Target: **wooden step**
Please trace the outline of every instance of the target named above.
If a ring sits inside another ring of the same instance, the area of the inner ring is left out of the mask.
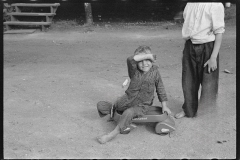
[[[46,18],[46,22],[51,22],[55,14],[56,15],[55,13],[38,13],[26,12],[22,13],[24,12],[14,12],[6,14],[11,16],[11,21],[18,21],[18,18],[16,17],[23,16],[31,16],[29,17],[38,16],[45,16]]]
[[[9,30],[4,32],[4,34],[28,34],[32,33],[36,31],[36,29],[22,29],[18,30]]]
[[[58,3],[52,3],[54,4],[48,3],[43,4],[45,3],[15,3],[10,6],[24,7],[57,7],[61,5]]]
[[[13,13],[9,13],[6,15],[19,16],[53,16],[57,14],[54,13],[36,13],[28,12],[30,13],[26,12],[22,13],[24,12],[11,12]]]
[[[8,21],[3,23],[5,24],[3,25],[49,25],[52,23],[50,22],[33,22],[19,21]]]
[[[50,9],[51,13],[55,13],[59,5],[60,7],[60,4],[58,3],[14,3],[10,5],[15,8],[16,12],[21,12],[21,7],[50,7]]]
[[[8,22],[4,22],[5,27],[6,25],[7,30],[11,30],[11,27],[9,26],[16,25],[23,25],[27,26],[25,25],[34,26],[41,26],[42,30],[42,31],[46,31],[46,27],[51,25],[51,22],[33,22],[19,21],[6,21]]]

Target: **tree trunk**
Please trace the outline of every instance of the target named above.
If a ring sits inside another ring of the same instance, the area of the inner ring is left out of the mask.
[[[93,24],[92,11],[91,7],[91,3],[84,3],[86,18],[86,24],[88,25],[92,25]]]

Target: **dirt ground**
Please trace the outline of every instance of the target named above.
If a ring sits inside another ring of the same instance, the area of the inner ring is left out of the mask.
[[[119,96],[123,94],[126,88],[122,89],[121,85],[127,76],[126,58],[131,55],[139,45],[149,45],[154,53],[158,55],[156,64],[160,66],[160,71],[169,99],[168,105],[174,114],[180,111],[183,100],[183,95],[181,85],[181,60],[184,41],[181,37],[181,25],[175,25],[171,23],[133,24],[117,25],[111,24],[99,25],[89,29],[85,27],[68,30],[50,30],[46,32],[37,31],[31,34],[4,34],[4,159],[31,158],[89,158],[93,159],[110,158],[138,158],[159,159],[204,158],[233,159],[236,155],[236,34],[236,24],[227,24],[220,52],[220,71],[218,105],[216,108],[210,107],[200,107],[196,118],[185,118],[176,120],[176,131],[168,136],[162,136],[155,134],[153,124],[138,124],[137,128],[126,135],[120,135],[107,144],[101,145],[96,141],[96,137],[112,130],[116,125],[112,122],[107,122],[108,117],[100,118],[96,109],[96,102],[103,100],[113,101]],[[157,98],[155,98],[154,104],[159,105]],[[224,72],[225,68],[232,73]]]

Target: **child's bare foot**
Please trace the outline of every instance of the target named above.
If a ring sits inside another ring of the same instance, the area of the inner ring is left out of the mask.
[[[113,131],[107,134],[103,135],[99,137],[97,137],[97,139],[99,142],[99,143],[103,144],[109,141],[115,137],[120,133],[120,127],[117,125]]]
[[[105,134],[105,135],[98,137],[97,138],[98,142],[102,144],[104,144],[114,138],[116,135],[110,134]]]
[[[178,113],[175,115],[175,119],[176,118],[178,119],[184,117],[185,115],[184,111],[182,111]]]

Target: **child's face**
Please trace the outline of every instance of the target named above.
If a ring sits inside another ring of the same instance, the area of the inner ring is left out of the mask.
[[[152,62],[150,60],[146,59],[145,60],[139,61],[138,64],[138,68],[145,73],[149,71],[150,70],[152,66]]]

